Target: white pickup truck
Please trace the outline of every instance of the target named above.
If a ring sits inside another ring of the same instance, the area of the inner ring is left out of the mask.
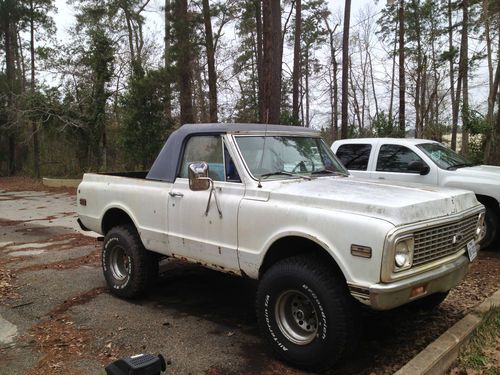
[[[82,228],[104,234],[102,264],[105,278],[112,293],[122,298],[131,298],[149,290],[157,275],[159,259],[170,257],[198,263],[216,270],[259,280],[256,302],[258,321],[262,334],[279,357],[299,367],[318,370],[330,367],[353,348],[359,331],[358,312],[361,304],[377,310],[388,310],[414,301],[430,308],[439,304],[450,290],[462,280],[476,254],[476,244],[485,210],[473,193],[454,189],[411,187],[352,178],[315,131],[299,127],[251,124],[201,124],[182,126],[170,136],[149,172],[114,174],[85,174],[77,195],[79,221]]]
[[[435,141],[422,139],[374,138],[348,139],[334,142],[331,148],[346,167],[352,175],[364,178],[418,183],[471,190],[475,193],[477,198],[486,208],[486,215],[480,241],[481,248],[488,248],[496,239],[500,239],[499,227],[500,217],[500,167],[487,165],[475,165],[449,148]]]

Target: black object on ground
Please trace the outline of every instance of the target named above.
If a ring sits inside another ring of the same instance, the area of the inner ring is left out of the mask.
[[[105,368],[107,375],[157,375],[166,370],[166,363],[164,357],[160,354],[156,355],[148,354],[141,354],[128,357],[122,358],[112,363]]]

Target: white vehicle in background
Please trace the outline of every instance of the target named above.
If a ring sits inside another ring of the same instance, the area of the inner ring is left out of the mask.
[[[424,139],[372,138],[350,139],[335,141],[331,148],[353,176],[381,180],[408,182],[464,189],[473,191],[478,199],[486,208],[486,216],[480,242],[482,249],[490,246],[499,236],[500,208],[500,167],[487,165],[474,165],[462,156],[438,142]]]

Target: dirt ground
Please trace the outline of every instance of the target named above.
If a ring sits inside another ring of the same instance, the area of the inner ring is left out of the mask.
[[[125,301],[109,295],[100,268],[100,242],[79,232],[76,226],[74,190],[49,190],[33,182],[0,178],[0,374],[103,374],[105,365],[122,356],[140,353],[161,353],[168,361],[167,374],[303,374],[274,359],[259,336],[254,309],[255,282],[176,262],[163,262],[161,277],[149,295],[140,300]],[[357,354],[332,370],[330,374],[392,374],[471,309],[500,287],[500,249],[496,251],[481,251],[464,282],[452,292],[436,312],[416,312],[405,308],[383,313],[364,312],[364,332]]]

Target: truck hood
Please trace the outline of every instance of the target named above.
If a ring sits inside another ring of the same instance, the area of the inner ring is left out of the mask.
[[[292,204],[299,204],[304,206],[338,210],[381,219],[398,226],[455,214],[469,209],[478,205],[475,195],[470,191],[424,185],[395,182],[382,182],[352,177],[323,177],[308,181],[304,180],[283,181],[275,188],[270,189],[270,200],[284,200]]]
[[[456,169],[455,173],[462,176],[478,178],[483,178],[487,179],[491,182],[494,181],[500,185],[500,166],[482,165],[477,166],[460,168]]]

